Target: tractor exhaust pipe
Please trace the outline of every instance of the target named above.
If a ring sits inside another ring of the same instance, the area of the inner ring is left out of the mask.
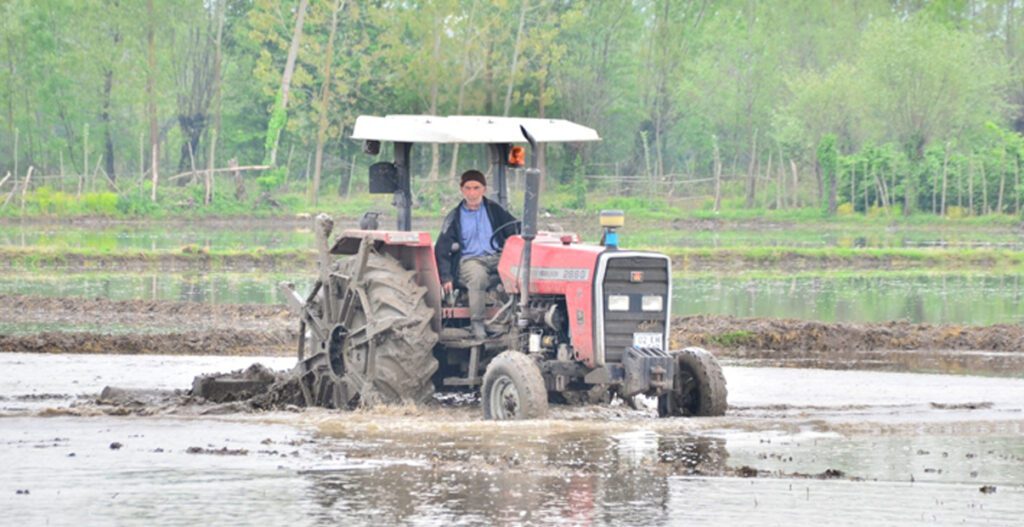
[[[519,283],[520,287],[518,328],[524,331],[529,325],[529,321],[526,315],[529,303],[529,288],[531,276],[532,243],[537,233],[537,221],[541,172],[537,165],[536,142],[533,136],[527,131],[525,127],[521,126],[521,131],[529,143],[531,151],[531,166],[526,171],[524,204],[521,236],[525,242],[521,255]]]

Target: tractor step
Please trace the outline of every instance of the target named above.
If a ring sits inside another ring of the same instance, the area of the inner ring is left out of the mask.
[[[447,377],[443,379],[443,384],[446,386],[477,386],[482,384],[482,377],[476,377],[471,378],[461,377]]]

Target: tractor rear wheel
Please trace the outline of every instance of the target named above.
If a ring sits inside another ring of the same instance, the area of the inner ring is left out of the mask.
[[[505,351],[491,361],[485,373],[481,390],[484,418],[495,420],[513,420],[538,419],[546,417],[548,409],[547,392],[543,378],[536,362],[527,355],[517,351]]]
[[[726,382],[720,366],[712,354],[701,348],[691,347],[675,353],[677,367],[672,391],[658,397],[658,413],[660,417],[687,416],[720,416],[725,414],[727,407],[727,391]]]
[[[430,325],[434,314],[425,301],[426,289],[415,283],[415,272],[405,270],[398,261],[389,255],[370,252],[360,279],[349,284],[353,299],[349,320],[324,321],[326,326],[336,328],[326,349],[306,359],[308,373],[303,378],[307,404],[339,408],[382,404],[422,403],[430,399],[434,391],[432,376],[439,366],[432,352],[438,336]],[[357,274],[358,256],[340,261],[336,269],[337,274],[353,277]],[[323,305],[322,291],[317,299]]]

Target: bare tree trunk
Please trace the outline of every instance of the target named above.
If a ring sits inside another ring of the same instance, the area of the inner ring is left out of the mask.
[[[1000,177],[996,213],[1003,214],[1003,201],[1005,185],[1005,174],[1006,176],[1004,160],[1005,162],[1005,149],[1002,149],[1000,156]]]
[[[228,161],[228,167],[232,170],[235,187],[235,197],[237,201],[244,202],[247,198],[247,192],[241,170],[238,169],[238,164],[237,159],[233,158]]]
[[[542,119],[546,117],[545,93],[546,87],[546,75],[538,79],[538,117]],[[546,163],[546,143],[539,143],[535,154],[537,157],[538,166],[542,173],[547,174]],[[541,188],[543,189],[545,179],[541,178]]]
[[[713,161],[714,183],[714,205],[713,209],[716,213],[720,211],[721,199],[721,178],[722,166],[717,136],[713,136]]]
[[[757,160],[757,140],[759,130],[755,128],[753,134],[750,158],[748,165],[746,201],[745,205],[747,209],[753,208],[756,197],[756,191],[757,187],[756,178],[756,172],[755,168]]]
[[[974,203],[974,188],[973,190],[974,168],[973,161],[969,159],[968,164],[968,206],[970,210],[971,215],[975,214]]]
[[[871,174],[876,184],[878,194],[881,205],[885,210],[887,215],[889,213],[889,209],[891,205],[891,201],[888,192],[888,187],[885,180],[884,175],[880,176],[877,172],[877,167],[873,163],[870,168]]]
[[[189,179],[190,184],[194,184],[197,176],[196,166],[194,154],[192,147],[191,142],[186,142],[188,148],[188,152],[190,161],[191,175]]]
[[[210,139],[209,152],[207,162],[207,168],[204,175],[204,205],[209,205],[212,201],[214,190],[213,180],[214,173],[216,148],[217,134],[217,129],[210,130]]]
[[[157,118],[157,111],[155,93],[155,78],[156,68],[155,45],[155,27],[156,23],[153,4],[153,0],[147,0],[147,61],[148,65],[146,85],[147,103],[147,112],[149,117],[150,141],[151,201],[156,202],[157,196],[159,157],[159,130]]]
[[[478,68],[471,73],[469,68],[471,55],[471,47],[465,44],[462,60],[462,77],[459,88],[456,105],[456,115],[460,115],[463,109],[466,87],[479,76],[482,68]],[[453,144],[449,177],[452,181],[456,181],[459,155],[459,143]],[[474,27],[474,15],[477,2],[470,2],[470,11],[468,17],[468,23],[467,27]]]
[[[335,0],[334,8],[332,12],[331,25],[326,53],[324,71],[324,79],[321,91],[321,105],[319,110],[317,140],[316,144],[313,183],[309,189],[310,196],[312,205],[317,206],[321,178],[324,147],[328,122],[327,116],[330,97],[331,68],[333,60],[334,46],[337,30],[339,12],[344,8],[345,0]]]
[[[13,160],[15,179],[16,181],[17,177],[19,168],[18,164],[19,156],[19,148],[20,130],[17,128],[15,128],[14,133],[14,151]]]
[[[817,194],[817,206],[821,206],[824,202],[824,184],[821,163],[816,154],[814,155],[814,170],[817,186],[816,184]]]
[[[146,178],[145,161],[145,132],[140,132],[139,149],[139,194],[142,195]],[[61,157],[62,166],[61,169],[63,175],[63,161]]]
[[[112,180],[116,180],[114,161],[114,147],[112,133],[112,126],[110,113],[111,101],[111,95],[113,84],[113,73],[112,69],[104,69],[104,76],[103,101],[100,117],[104,124],[105,148],[105,154],[107,177]],[[119,33],[115,33],[114,39],[115,45],[120,42],[120,37]]]
[[[440,82],[438,78],[438,68],[433,68],[430,74],[430,99],[428,111],[430,115],[438,115],[439,86]],[[435,18],[433,26],[434,30],[432,51],[431,55],[433,64],[437,65],[441,63],[441,38],[444,27],[441,20]],[[431,164],[427,179],[432,182],[436,182],[439,178],[440,166],[440,145],[437,143],[431,143]]]
[[[947,196],[948,174],[949,148],[949,143],[946,143],[944,150],[944,154],[942,174],[941,196],[940,213],[942,216],[946,216],[947,206]]]
[[[850,169],[850,205],[855,208],[856,198],[856,163],[852,162]]]
[[[205,181],[206,186],[203,204],[208,205],[212,202],[214,191],[214,175],[213,171],[216,165],[216,149],[221,127],[221,112],[220,108],[221,98],[222,58],[223,27],[225,23],[226,0],[216,2],[217,29],[215,37],[215,45],[212,88],[213,112],[214,116],[212,129],[210,129],[209,152],[207,162],[207,171]]]
[[[798,171],[797,166],[795,160],[790,159],[790,165],[793,179],[792,194],[792,201],[793,207],[800,207],[799,192],[799,182]]]
[[[982,197],[982,214],[988,214],[989,212],[987,192],[987,182],[985,170],[984,160],[983,158],[979,164],[980,178]]]
[[[88,156],[88,123],[83,128],[83,170],[79,177],[76,197],[80,197],[84,189],[87,190],[86,187],[89,163]]]
[[[963,207],[963,167],[960,163],[956,168],[957,194],[957,206],[961,208]]]
[[[1020,168],[1019,157],[1015,155],[1014,158],[1015,192],[1014,191],[1015,199],[1015,205],[1014,210],[1016,214],[1020,214],[1020,202],[1021,187]]]
[[[14,174],[14,179],[12,182],[12,187],[6,198],[0,206],[0,210],[5,209],[7,205],[11,200],[16,192],[18,187],[17,180],[17,174]],[[6,181],[7,178],[11,176],[10,171],[4,179]]]
[[[34,166],[30,165],[23,186],[21,196],[21,204],[20,213],[23,217],[25,212],[26,196],[27,192],[34,169]]]
[[[276,110],[283,114],[287,109],[289,96],[290,84],[293,74],[299,46],[301,41],[305,15],[308,4],[308,0],[301,0],[297,12],[295,25],[284,72],[283,71],[282,80],[280,88],[280,107]],[[269,157],[269,164],[272,166],[276,164],[276,158],[280,137],[281,128],[270,131],[274,134],[272,148]]]
[[[284,184],[283,186],[286,193],[289,189],[289,184],[291,164],[295,145],[293,141],[290,146],[285,167],[284,176]]]
[[[867,215],[869,211],[869,190],[870,184],[868,180],[869,173],[868,175],[869,166],[867,161],[865,161],[864,167],[863,188],[864,186],[863,197],[863,202],[864,214]]]
[[[348,171],[342,170],[339,171],[340,176],[339,185],[337,191],[339,197],[346,197],[348,196],[352,178],[356,169],[356,165],[357,155],[353,153],[350,163]]]
[[[779,154],[778,187],[779,191],[777,194],[777,209],[782,209],[787,205],[788,201],[786,182],[786,177],[785,160],[781,146],[777,141],[777,147]]]
[[[525,26],[526,16],[529,9],[529,0],[522,0],[522,8],[520,14],[513,52],[511,65],[504,106],[503,116],[508,116],[510,111],[512,96],[518,65],[519,58],[521,51],[521,44]]]

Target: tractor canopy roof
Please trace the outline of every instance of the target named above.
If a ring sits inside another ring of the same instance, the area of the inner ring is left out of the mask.
[[[594,129],[561,119],[478,116],[389,115],[384,117],[372,116],[358,116],[351,138],[359,140],[382,141],[408,143],[450,143],[505,144],[526,142],[521,128],[527,129],[537,143],[600,141],[600,137]]]

